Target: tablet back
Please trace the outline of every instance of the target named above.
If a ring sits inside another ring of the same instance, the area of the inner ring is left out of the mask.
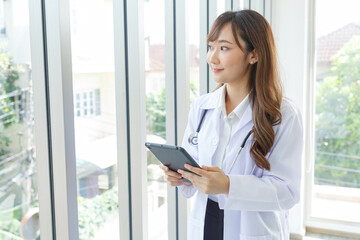
[[[200,167],[196,162],[188,153],[184,148],[176,146],[160,144],[146,142],[145,145],[156,157],[163,165],[167,166],[170,170],[175,171],[179,169],[184,169],[182,170],[188,171],[188,170],[184,168],[184,164],[186,163],[196,167]]]

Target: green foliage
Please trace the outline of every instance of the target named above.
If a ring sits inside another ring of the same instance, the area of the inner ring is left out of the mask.
[[[114,213],[118,210],[118,193],[117,186],[103,193],[92,198],[88,198],[78,197],[78,210],[79,214],[78,218],[79,230],[79,239],[84,240],[88,240],[93,238],[97,229],[103,226],[109,216]]]
[[[316,160],[315,179],[319,184],[323,183],[331,185],[360,188],[360,174],[355,171],[360,169],[360,70],[360,37],[354,37],[351,41],[346,44],[337,54],[334,58],[332,70],[333,75],[326,78],[322,81],[317,83],[316,110]]]
[[[0,239],[16,240],[20,240],[23,239],[19,237],[20,221],[17,219],[13,218],[6,221],[0,221]]]
[[[156,95],[151,93],[146,96],[146,112],[147,128],[147,132],[151,134],[154,134],[163,138],[164,139],[166,139],[166,117],[165,94],[165,90],[164,87],[160,94]]]
[[[154,134],[163,138],[166,139],[166,115],[165,102],[166,104],[165,88],[163,88],[160,94],[153,94],[151,93],[146,96],[146,112],[147,126],[147,130],[148,134]],[[190,101],[193,102],[198,95],[198,90],[194,81],[190,81]]]
[[[190,79],[190,103],[192,103],[195,99],[199,97],[199,90],[195,82],[196,81],[191,81]]]
[[[7,136],[1,135],[0,138],[0,146],[9,147],[10,142],[11,142],[9,138]],[[8,154],[8,151],[2,148],[0,148],[0,156],[5,155],[7,152]],[[0,129],[0,133],[2,132]]]
[[[19,75],[23,70],[20,65],[15,66],[12,61],[9,52],[6,51],[7,47],[7,42],[2,42],[0,45],[0,96],[10,93],[19,89],[20,88],[15,85],[15,81],[19,79]],[[0,120],[0,156],[1,156],[7,153],[6,147],[8,147],[10,143],[9,138],[5,136],[2,132],[11,125],[15,123],[18,119],[16,115],[15,108],[15,100],[13,96],[9,98],[5,98],[0,100],[0,117],[2,117]]]

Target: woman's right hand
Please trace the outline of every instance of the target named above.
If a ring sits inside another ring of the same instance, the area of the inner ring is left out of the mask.
[[[166,166],[164,165],[160,165],[160,168],[164,171],[165,175],[165,178],[169,185],[170,184],[172,186],[176,186],[187,185],[187,186],[191,185],[191,183],[185,182],[180,174],[171,170]]]

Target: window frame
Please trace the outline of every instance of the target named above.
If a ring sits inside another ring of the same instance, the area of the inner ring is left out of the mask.
[[[34,118],[36,158],[38,185],[38,191],[40,218],[40,234],[41,238],[51,240],[56,238],[55,231],[54,199],[52,182],[53,182],[52,172],[49,170],[52,163],[52,158],[50,148],[51,140],[48,127],[49,123],[48,89],[47,88],[48,76],[46,72],[47,67],[45,63],[46,55],[46,49],[44,45],[46,36],[44,33],[44,21],[43,6],[41,1],[29,1],[30,47],[32,71],[33,90]]]
[[[307,13],[309,20],[307,24],[308,31],[307,42],[307,72],[306,91],[307,95],[305,98],[305,106],[308,110],[305,119],[305,139],[307,139],[304,146],[305,164],[304,174],[305,178],[305,189],[304,224],[307,230],[314,231],[318,231],[324,233],[340,234],[352,237],[359,237],[360,233],[360,223],[349,222],[345,221],[322,218],[314,217],[311,216],[314,175],[315,153],[314,149],[315,139],[315,113],[316,95],[315,91],[316,71],[316,26],[315,28],[316,20],[316,0],[307,0],[308,4]]]

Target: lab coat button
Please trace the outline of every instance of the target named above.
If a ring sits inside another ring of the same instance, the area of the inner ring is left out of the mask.
[[[213,139],[213,145],[217,145],[218,141],[217,139]]]

